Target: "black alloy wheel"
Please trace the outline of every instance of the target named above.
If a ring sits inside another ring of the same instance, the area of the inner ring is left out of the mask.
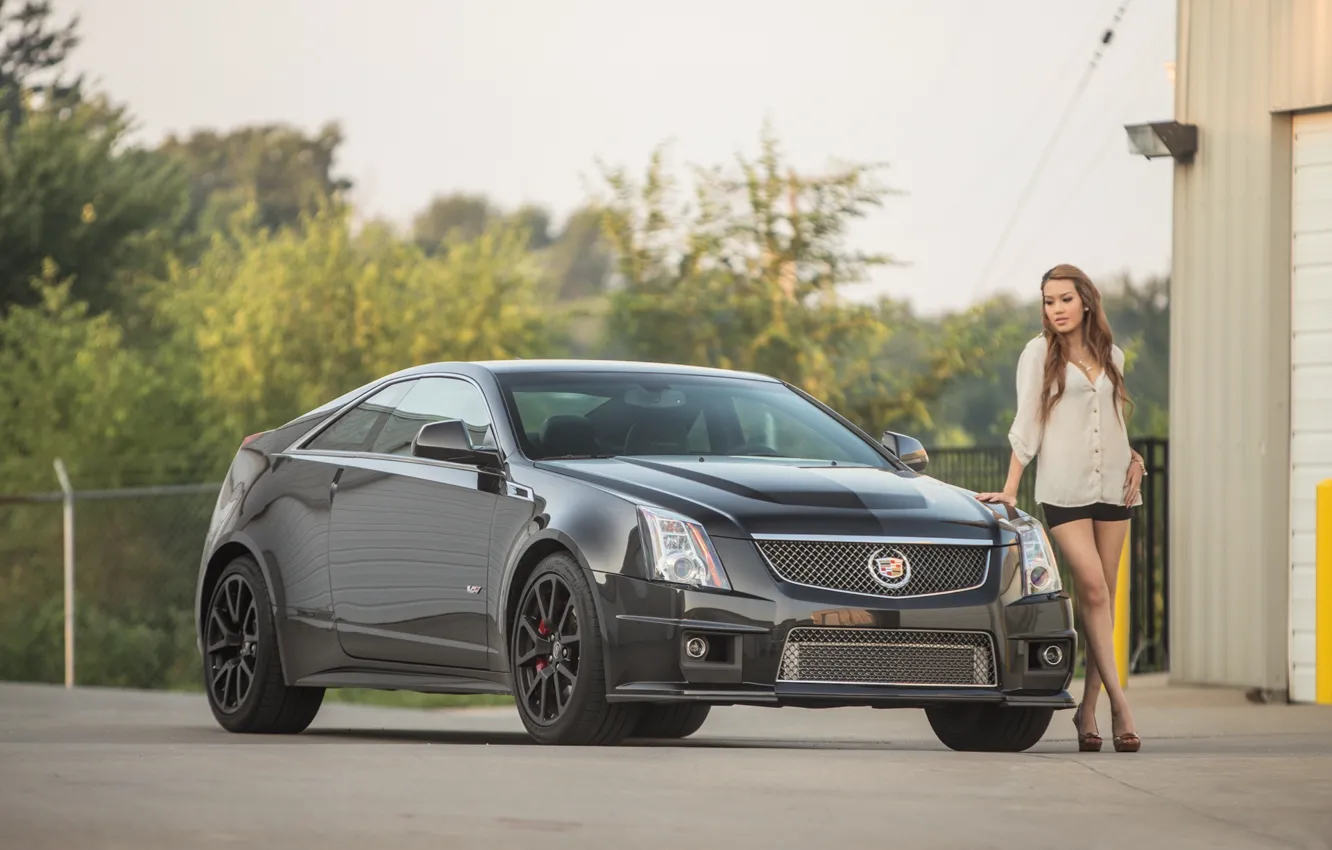
[[[210,674],[209,687],[214,703],[223,713],[234,714],[244,703],[256,679],[256,661],[260,650],[259,611],[254,590],[243,575],[232,573],[215,590],[210,607],[205,642]]]
[[[581,654],[581,640],[577,611],[569,588],[559,575],[547,572],[528,588],[519,610],[516,641],[517,697],[523,700],[528,714],[537,724],[548,726],[557,723],[569,708],[578,679]]]
[[[555,552],[542,560],[525,583],[508,632],[509,657],[516,708],[527,731],[536,742],[548,745],[616,745],[631,733],[641,713],[641,703],[608,701],[603,643],[593,589],[586,570],[567,552]]]
[[[202,674],[209,707],[218,723],[226,730],[239,733],[296,734],[307,728],[319,711],[326,690],[321,687],[287,685],[285,681],[272,602],[263,572],[253,558],[245,554],[225,565],[200,616],[201,658]]]

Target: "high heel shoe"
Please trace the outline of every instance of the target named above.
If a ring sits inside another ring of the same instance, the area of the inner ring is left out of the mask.
[[[1141,745],[1141,741],[1138,735],[1131,733],[1123,735],[1116,735],[1113,739],[1114,747],[1116,752],[1138,752]]]
[[[1082,732],[1080,722],[1082,707],[1080,704],[1073,716],[1073,722],[1077,731],[1078,744],[1080,752],[1098,752],[1101,750],[1103,741],[1100,735],[1095,732],[1086,733]],[[1118,746],[1118,738],[1117,741],[1116,746]]]
[[[1116,752],[1139,752],[1141,745],[1141,738],[1135,733],[1117,734],[1113,736],[1113,744]]]

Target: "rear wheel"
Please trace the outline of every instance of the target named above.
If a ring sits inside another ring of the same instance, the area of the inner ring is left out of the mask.
[[[687,703],[652,705],[644,706],[642,714],[633,731],[633,737],[660,739],[683,739],[698,731],[707,719],[711,706],[707,704]]]
[[[292,687],[284,683],[269,595],[259,565],[248,555],[233,560],[219,576],[206,607],[202,624],[204,685],[210,709],[218,723],[229,731],[241,733],[299,733],[313,721],[322,704],[324,688]]]
[[[1054,710],[1050,708],[1026,707],[1012,707],[984,704],[933,706],[925,710],[932,729],[943,744],[953,750],[977,752],[1020,752],[1028,749],[1040,741],[1050,724]]]
[[[532,738],[542,744],[581,745],[610,745],[619,743],[632,731],[641,709],[639,705],[607,702],[600,627],[589,582],[577,562],[566,553],[554,553],[543,560],[532,574],[522,592],[508,642],[515,700],[522,721]]]

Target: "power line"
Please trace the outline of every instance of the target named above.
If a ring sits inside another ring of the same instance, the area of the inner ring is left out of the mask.
[[[1020,196],[1016,207],[1007,222],[1005,228],[975,282],[972,293],[973,299],[988,278],[995,262],[1006,243],[1041,174],[1048,162],[1050,154],[1066,127],[1078,102],[1085,91],[1106,49],[1113,39],[1115,28],[1120,22],[1132,0],[1123,0],[1103,35],[1077,87],[1066,104],[1061,118],[1028,179]]]
[[[1049,83],[1034,101],[1034,106],[1023,116],[1023,120],[1015,125],[1015,132],[1003,148],[996,147],[992,156],[975,170],[975,176],[963,185],[973,185],[993,173],[1004,162],[1010,159],[1027,134],[1023,130],[1033,125],[1057,95],[1059,90],[1075,71],[1079,60],[1084,54],[1081,45],[1083,39],[1079,38],[1056,75],[1049,77]],[[1091,26],[1109,13],[1116,0],[1112,0],[1103,9],[1095,10],[1079,29],[1094,32],[1102,31]]]
[[[1078,194],[1095,169],[1100,166],[1116,144],[1124,145],[1123,136],[1108,130],[1095,153],[1077,175],[1076,181],[1063,187],[1063,201],[1054,212],[1054,217],[1062,216],[1078,198]],[[1107,114],[1118,114],[1141,93],[1139,87],[1144,81],[1139,78],[1140,73],[1131,77],[1125,90],[1125,95],[1116,102],[1114,109],[1105,110]],[[1134,68],[1141,67],[1141,63],[1152,44],[1151,39],[1144,39],[1130,66]],[[1037,240],[1033,237],[1022,244],[1021,249],[1010,264],[1027,251]],[[1010,266],[1006,264],[1000,268],[1007,270]]]

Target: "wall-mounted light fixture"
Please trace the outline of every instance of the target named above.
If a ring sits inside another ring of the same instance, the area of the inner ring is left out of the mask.
[[[1197,150],[1197,126],[1192,124],[1184,124],[1174,121],[1167,121],[1125,126],[1128,136],[1130,152],[1149,158],[1169,156],[1180,162],[1189,162]]]

